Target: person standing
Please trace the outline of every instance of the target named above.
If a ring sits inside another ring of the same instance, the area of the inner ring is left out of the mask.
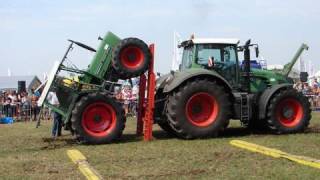
[[[52,133],[52,137],[55,138],[59,136],[61,136],[62,124],[62,115],[56,112],[54,112],[52,113],[53,117],[53,122]],[[49,102],[51,104],[55,106],[59,106],[59,101],[57,97],[55,92],[49,92],[47,98],[47,99]]]
[[[11,109],[12,117],[16,117],[17,115],[17,109],[18,97],[16,93],[16,91],[11,91],[10,95],[7,97],[11,99]]]
[[[4,112],[6,117],[12,117],[11,101],[11,100],[6,94],[4,97]]]
[[[40,97],[39,92],[38,92],[33,89],[31,89],[31,96],[30,94],[31,98],[31,116],[33,116],[33,121],[36,121],[37,120],[37,116],[39,112],[39,107],[37,106],[37,102],[39,98]]]

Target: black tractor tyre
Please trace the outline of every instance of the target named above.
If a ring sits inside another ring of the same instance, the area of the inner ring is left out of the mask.
[[[168,123],[178,136],[184,139],[204,138],[217,136],[228,122],[231,114],[231,103],[227,92],[225,92],[224,88],[216,83],[216,82],[205,79],[195,79],[195,80],[187,82],[169,95],[169,97],[166,108]]]
[[[178,137],[178,135],[175,130],[171,127],[167,120],[162,120],[156,123],[159,125],[162,130],[163,130],[169,135],[173,137]]]
[[[147,71],[148,68],[152,57],[151,53],[146,43],[143,41],[137,38],[127,38],[125,39],[124,39],[114,48],[112,62],[113,67],[117,74],[121,79],[126,79],[139,76],[140,75]]]
[[[165,112],[165,105],[167,100],[166,99],[166,94],[162,93],[162,90],[158,90],[156,93],[155,98],[156,103],[156,107],[154,111],[154,118],[156,121],[156,122],[160,127],[160,128],[166,132],[171,136],[172,136],[176,137],[177,135],[175,131],[171,128],[167,120],[167,118]]]
[[[270,101],[268,106],[267,115],[267,122],[268,126],[273,132],[278,134],[289,133],[295,133],[304,131],[308,126],[310,122],[311,116],[311,111],[310,104],[307,98],[301,93],[292,88],[279,91]]]
[[[126,120],[124,111],[121,105],[113,98],[105,94],[99,93],[93,93],[84,96],[77,102],[72,112],[71,122],[72,124],[72,128],[79,142],[89,144],[102,144],[109,143],[117,139],[121,136],[124,129]]]

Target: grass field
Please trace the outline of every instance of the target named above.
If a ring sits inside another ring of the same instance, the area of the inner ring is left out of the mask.
[[[320,175],[320,169],[313,168],[301,165],[282,159],[276,159],[266,156],[249,152],[229,145],[229,141],[233,139],[239,139],[282,150],[294,154],[307,156],[320,159],[320,113],[314,113],[312,122],[307,132],[302,134],[284,135],[258,134],[252,134],[245,129],[241,128],[238,122],[231,123],[231,128],[218,138],[187,141],[169,137],[155,125],[154,130],[155,141],[149,142],[144,142],[134,135],[135,129],[135,121],[131,119],[128,120],[125,132],[121,140],[117,143],[95,146],[77,145],[67,131],[63,136],[54,141],[50,139],[51,122],[45,121],[40,128],[36,129],[34,123],[16,123],[12,125],[0,125],[0,179],[85,179],[68,157],[65,150],[74,148],[78,149],[87,157],[90,164],[101,173],[105,179],[291,179],[318,179]]]

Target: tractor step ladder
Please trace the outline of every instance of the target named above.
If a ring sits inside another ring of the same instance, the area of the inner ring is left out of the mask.
[[[149,141],[153,139],[152,134],[153,118],[155,99],[154,101],[155,93],[155,76],[156,78],[154,71],[154,44],[151,44],[149,47],[152,56],[151,59],[148,71],[148,75],[142,74],[140,77],[139,91],[138,112],[137,121],[136,134],[139,136],[144,135],[144,141]]]
[[[240,96],[240,115],[241,123],[246,126],[249,124],[250,116],[250,108],[249,97],[247,93],[241,93]]]

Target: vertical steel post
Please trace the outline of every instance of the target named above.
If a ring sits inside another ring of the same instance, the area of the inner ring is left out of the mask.
[[[149,141],[153,139],[152,134],[153,118],[154,106],[155,86],[155,82],[154,63],[154,44],[150,44],[149,48],[151,52],[152,56],[150,63],[148,72],[147,89],[147,101],[144,119],[143,118],[144,124],[144,141]]]

